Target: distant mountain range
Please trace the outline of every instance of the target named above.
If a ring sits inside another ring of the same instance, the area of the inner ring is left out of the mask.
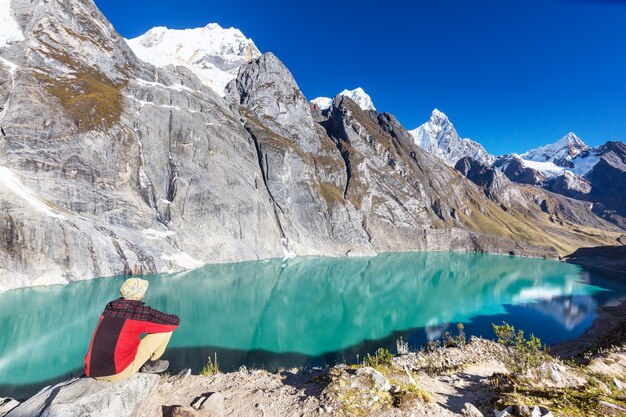
[[[621,142],[608,142],[592,149],[573,133],[569,133],[558,141],[523,153],[498,156],[491,155],[478,143],[468,139],[461,139],[447,117],[435,108],[428,122],[411,132],[416,144],[451,166],[455,166],[462,159],[468,157],[484,165],[498,169],[505,174],[507,178],[517,183],[538,186],[553,192],[577,199],[590,202],[595,213],[621,227],[626,227],[626,145]]]
[[[199,29],[174,30],[158,27],[135,39],[124,40],[90,0],[0,0],[0,124],[2,131],[0,153],[0,291],[25,286],[62,283],[99,276],[176,272],[211,263],[306,255],[371,255],[385,251],[428,250],[459,250],[557,258],[581,247],[619,244],[623,239],[624,144],[610,142],[596,149],[586,149],[574,140],[521,156],[494,157],[476,142],[460,138],[447,116],[436,110],[425,124],[410,133],[391,113],[379,112],[363,89],[346,90],[333,97],[307,100],[287,67],[271,52],[262,53],[239,30],[211,24]],[[563,169],[563,174],[552,175],[531,164],[550,164]],[[572,171],[593,164],[582,176]]]

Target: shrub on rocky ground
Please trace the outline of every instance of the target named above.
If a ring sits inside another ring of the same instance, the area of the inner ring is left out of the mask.
[[[510,372],[517,375],[525,375],[532,369],[540,365],[547,357],[542,348],[541,340],[532,334],[527,340],[524,335],[524,331],[520,329],[516,332],[514,327],[503,321],[502,325],[493,324],[493,328],[499,343],[509,348],[511,354],[505,358],[505,365]]]
[[[383,367],[392,367],[393,365],[392,360],[393,356],[387,349],[383,348],[379,348],[376,352],[374,356],[372,356],[368,353],[363,362],[363,365],[374,368]]]
[[[409,409],[417,402],[429,402],[432,396],[417,384],[416,377],[407,369],[394,365],[393,356],[388,350],[381,348],[376,351],[375,355],[367,355],[362,364],[337,366],[329,372],[330,380],[324,391],[325,404],[335,411],[337,415],[357,416],[367,416],[394,409],[405,410]]]
[[[201,369],[200,374],[204,376],[209,376],[218,374],[220,372],[217,357],[217,353],[214,353],[214,357],[213,360],[210,356],[207,358],[207,362],[205,366]]]

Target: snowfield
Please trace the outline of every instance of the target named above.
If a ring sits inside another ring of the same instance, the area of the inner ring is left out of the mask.
[[[13,15],[11,7],[11,0],[0,0],[0,49],[11,43],[24,40],[23,34],[18,24]]]
[[[258,58],[261,54],[252,40],[245,37],[240,30],[233,28],[224,29],[215,22],[201,28],[177,30],[164,27],[155,27],[139,37],[125,40],[139,58],[158,67],[164,67],[170,65],[178,65],[186,67],[196,74],[201,81],[210,87],[221,96],[225,96],[224,89],[227,84],[236,77],[239,67],[248,61]]]

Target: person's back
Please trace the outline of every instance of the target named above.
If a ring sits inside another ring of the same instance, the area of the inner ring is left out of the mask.
[[[157,360],[162,356],[174,330],[178,327],[180,320],[176,315],[165,314],[146,305],[140,301],[144,296],[148,286],[148,281],[132,278],[125,281],[120,290],[122,297],[108,303],[93,334],[85,360],[85,376],[116,382],[128,378],[140,370],[143,366],[149,372],[163,372],[167,367],[167,361]],[[140,340],[140,334],[149,334]],[[149,364],[143,365],[150,360]]]

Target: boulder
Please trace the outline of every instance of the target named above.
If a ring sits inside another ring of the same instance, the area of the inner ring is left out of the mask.
[[[510,406],[502,410],[494,410],[495,417],[553,417],[553,413],[544,407],[535,406],[517,405],[514,406]]]
[[[159,375],[137,374],[127,380],[119,383],[104,382],[89,378],[77,378],[44,388],[34,396],[12,410],[6,417],[80,417],[84,416],[97,417],[130,417],[135,415],[142,403],[156,391],[160,380]]]
[[[380,372],[370,367],[365,367],[358,369],[356,373],[358,376],[365,375],[369,376],[372,380],[374,385],[373,388],[380,391],[388,391],[391,389],[391,385],[384,375]]]
[[[194,399],[191,405],[195,410],[202,410],[210,416],[213,417],[223,417],[225,413],[224,410],[224,395],[218,392],[213,393],[206,393]]]
[[[174,406],[163,406],[163,417],[197,417],[197,412],[193,409],[188,407]]]
[[[464,407],[462,411],[462,415],[465,417],[484,417],[483,413],[480,412],[473,404],[469,403],[465,403]]]
[[[19,402],[11,398],[0,398],[0,417],[4,417],[5,416],[13,409],[19,405]]]

